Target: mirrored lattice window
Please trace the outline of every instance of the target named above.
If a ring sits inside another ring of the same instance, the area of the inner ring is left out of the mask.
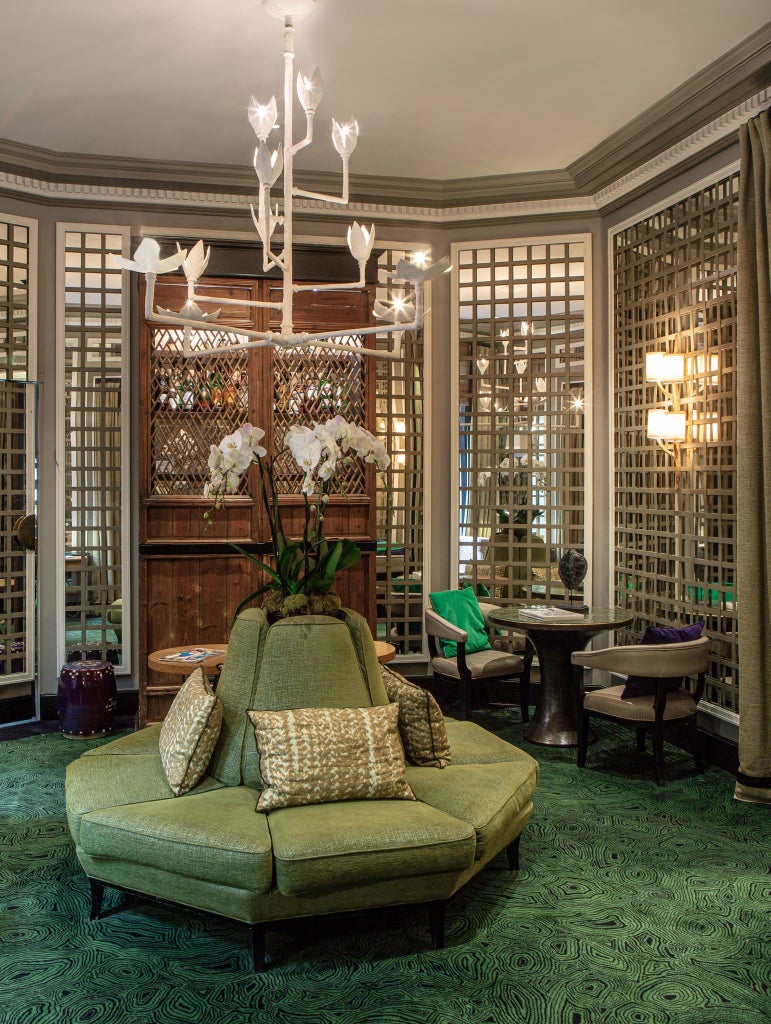
[[[378,637],[395,645],[398,654],[420,654],[423,644],[424,501],[425,451],[424,337],[422,330],[402,334],[401,358],[376,360],[376,431],[391,456],[391,465],[378,483],[377,506],[376,600]],[[379,258],[378,300],[385,303],[394,293],[386,274],[393,271],[400,258],[412,258],[412,253],[387,248]],[[390,349],[394,336],[378,336],[377,346]]]
[[[458,347],[458,471],[459,491],[457,569],[460,586],[468,586],[502,604],[566,598],[556,570],[559,559],[568,547],[584,551],[584,461],[585,327],[587,279],[585,240],[563,239],[453,248]]]
[[[0,489],[0,677],[29,679],[34,671],[34,631],[35,597],[33,564],[17,540],[16,526],[22,516],[34,511],[35,468],[34,385],[26,383],[34,374],[30,316],[30,276],[32,266],[33,227],[10,218],[0,220],[0,475],[2,482]]]
[[[128,523],[128,495],[123,492],[121,468],[124,456],[124,420],[128,390],[124,361],[124,298],[121,272],[106,265],[109,252],[123,252],[126,243],[122,234],[99,230],[64,230],[60,232],[60,264],[63,269],[63,335],[64,461],[65,559],[64,574],[66,658],[70,660],[87,657],[107,660],[126,669],[128,660],[123,648],[128,608],[128,567],[125,562],[124,529]]]
[[[614,382],[615,468],[615,581],[617,602],[633,611],[636,618],[626,639],[632,643],[648,625],[679,625],[702,619],[712,642],[705,699],[728,710],[738,712],[737,594],[734,543],[736,524],[736,277],[738,206],[738,175],[732,175],[614,234],[614,298],[615,320]],[[669,455],[646,437],[648,409],[667,406],[669,397],[686,415],[686,441]],[[684,381],[662,386],[645,379],[645,355],[650,352],[678,353],[684,357]]]
[[[30,347],[29,331],[30,297],[30,262],[31,230],[29,225],[0,219],[0,380],[27,380],[32,376],[29,365]]]

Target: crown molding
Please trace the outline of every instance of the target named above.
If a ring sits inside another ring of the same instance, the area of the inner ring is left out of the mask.
[[[625,142],[635,149],[634,139],[647,133],[651,111],[641,116],[645,126],[636,133],[630,125],[594,150],[582,169],[523,174],[440,181],[361,177],[352,180],[351,201],[344,210],[316,200],[299,199],[295,207],[298,214],[333,222],[358,217],[395,222],[443,225],[599,214],[610,212],[648,186],[665,183],[699,160],[730,147],[736,140],[739,127],[771,102],[771,75],[765,74],[765,87],[665,148],[654,148],[653,154],[639,163],[620,162],[619,154]],[[243,170],[225,166],[165,163],[58,153],[0,139],[0,195],[25,196],[41,204],[94,205],[196,211],[242,217],[254,198],[254,178]],[[761,46],[749,47],[749,40],[731,52],[745,64],[757,69],[760,51],[769,52],[769,39]],[[331,191],[337,178],[332,173],[303,176],[302,187],[315,191]],[[626,171],[614,177],[591,170],[604,160]],[[577,179],[583,175],[598,183],[593,190],[580,187]],[[658,139],[672,135],[659,125]],[[671,102],[680,90],[661,103]],[[709,90],[702,81],[701,94]]]
[[[613,183],[623,180],[664,153],[680,145],[762,93],[771,83],[771,21],[761,28],[571,164],[567,169],[578,191],[599,195]]]

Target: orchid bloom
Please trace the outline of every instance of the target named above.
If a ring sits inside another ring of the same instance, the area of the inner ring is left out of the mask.
[[[314,433],[310,428],[299,425],[292,425],[285,437],[285,443],[290,450],[299,468],[305,471],[307,477],[316,467],[321,459],[322,451],[321,443]]]

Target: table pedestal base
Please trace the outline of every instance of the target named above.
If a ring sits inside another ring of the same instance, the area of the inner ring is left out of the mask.
[[[571,656],[574,651],[585,649],[592,636],[601,631],[588,629],[581,632],[558,632],[553,629],[540,631],[529,627],[528,634],[536,649],[541,675],[540,692],[534,715],[524,735],[525,739],[536,744],[551,746],[574,747],[578,745],[578,712],[575,693],[573,693]],[[590,733],[588,742],[593,742],[597,737]]]

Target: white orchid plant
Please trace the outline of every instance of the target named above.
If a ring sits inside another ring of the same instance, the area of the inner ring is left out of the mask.
[[[339,470],[356,457],[382,471],[391,463],[384,444],[368,430],[338,416],[323,423],[314,423],[312,427],[296,424],[287,431],[284,442],[303,475],[301,491],[305,501],[305,522],[302,539],[288,539],[283,529],[272,464],[261,442],[266,434],[262,429],[246,423],[211,447],[208,462],[210,477],[203,494],[212,500],[214,509],[221,507],[225,497],[238,491],[244,474],[253,462],[259,467],[262,496],[270,528],[275,564],[269,565],[237,545],[232,546],[256,564],[267,577],[267,582],[241,602],[234,613],[234,617],[256,598],[263,596],[262,606],[268,612],[291,614],[335,611],[341,605],[332,588],[336,573],[357,564],[361,556],[361,549],[352,540],[327,541],[323,533],[325,511]],[[211,509],[204,515],[208,522],[213,513]]]

